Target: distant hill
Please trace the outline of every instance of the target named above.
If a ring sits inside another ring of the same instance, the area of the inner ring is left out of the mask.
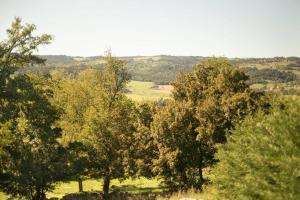
[[[207,57],[199,56],[179,56],[160,55],[156,56],[142,56],[120,57],[120,59],[126,60],[128,69],[131,74],[133,80],[154,82],[160,84],[166,84],[175,79],[177,73],[182,72],[187,72],[191,71],[194,65]],[[259,83],[270,80],[270,81],[287,82],[295,80],[297,76],[300,77],[300,58],[296,57],[275,57],[273,58],[230,58],[229,60],[235,67],[244,68],[245,73],[249,75],[252,83]],[[75,73],[86,68],[102,68],[104,64],[103,57],[99,56],[89,57],[74,57],[63,55],[41,55],[41,57],[46,59],[47,61],[45,66],[36,66],[32,67],[32,70],[46,73],[55,68],[61,68],[70,73]]]
[[[64,64],[71,63],[75,61],[73,57],[68,56],[64,55],[41,55],[40,57],[47,60],[47,63],[51,65],[60,64]]]

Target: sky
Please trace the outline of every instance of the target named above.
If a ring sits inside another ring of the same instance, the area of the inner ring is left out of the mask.
[[[24,23],[31,23],[37,26],[36,34],[47,33],[53,35],[54,39],[51,44],[40,48],[38,54],[51,54],[56,55],[61,54],[73,56],[91,56],[102,55],[109,47],[115,56],[158,55],[209,56],[244,57],[300,56],[300,0],[0,0],[0,40],[4,40],[8,28],[15,17],[21,17]]]

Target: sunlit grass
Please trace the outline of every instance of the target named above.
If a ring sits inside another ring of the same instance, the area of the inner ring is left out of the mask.
[[[201,192],[196,190],[192,188],[186,191],[182,191],[176,192],[166,197],[167,196],[159,196],[158,195],[157,200],[172,200],[189,199],[206,200],[212,200],[215,193],[216,193],[216,189],[209,185],[209,186],[204,187],[203,191]]]
[[[4,200],[7,199],[7,196],[3,193],[0,192],[0,200]]]
[[[161,185],[161,181],[157,179],[137,178],[139,179],[127,179],[123,181],[118,181],[120,180],[115,179],[111,181],[111,188],[116,188],[127,192],[132,193],[155,192],[160,192],[164,190],[164,189]],[[78,184],[75,180],[67,183],[61,183],[57,184],[56,189],[52,192],[47,194],[47,197],[58,197],[60,198],[66,194],[79,192],[78,191]],[[83,183],[83,187],[84,191],[102,191],[102,180],[96,180],[88,179],[90,180],[85,180]]]
[[[129,93],[126,93],[126,96],[136,101],[158,100],[162,98],[169,98],[171,93],[170,91],[165,90],[161,90],[154,88],[155,84],[152,82],[132,81],[130,81],[127,87],[127,88],[129,91]]]
[[[117,189],[131,193],[136,194],[148,192],[161,192],[165,190],[165,188],[161,186],[161,182],[158,178],[152,179],[142,178],[138,178],[136,179],[127,179],[123,181],[118,181],[120,180],[115,179],[111,181],[111,191],[113,188]],[[62,198],[64,195],[72,193],[77,193],[78,191],[78,184],[75,180],[67,183],[58,183],[54,191],[47,193],[47,198],[57,197],[58,198]],[[102,181],[100,180],[96,180],[91,179],[83,181],[83,187],[84,191],[102,191]],[[6,194],[0,193],[0,194],[0,200],[4,200],[9,198],[5,195]]]

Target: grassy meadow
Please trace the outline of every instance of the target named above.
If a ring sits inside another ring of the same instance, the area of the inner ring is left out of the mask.
[[[116,179],[112,180],[111,185],[111,189],[118,189],[122,191],[134,194],[147,193],[149,192],[154,193],[162,192],[166,189],[161,185],[161,181],[158,179],[148,179],[144,178],[140,177],[142,178],[132,179],[127,179],[123,181],[120,181]],[[64,195],[72,193],[77,193],[78,191],[78,184],[75,180],[70,182],[64,183],[57,183],[56,187],[53,192],[47,193],[47,198],[62,198]],[[83,183],[83,187],[84,191],[102,191],[103,184],[101,180],[88,179],[90,180],[85,180]],[[9,198],[3,193],[0,193],[0,200],[4,200]]]
[[[127,94],[126,92],[126,96],[130,98],[135,101],[146,101],[150,100],[150,101],[154,100],[158,100],[162,98],[169,98],[171,93],[171,91],[169,90],[164,90],[158,89],[154,83],[152,82],[132,81],[130,81],[127,87],[128,91],[129,90]]]

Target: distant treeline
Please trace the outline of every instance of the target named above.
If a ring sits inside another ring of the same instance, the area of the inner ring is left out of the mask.
[[[180,72],[192,72],[194,65],[206,58],[199,56],[176,56],[160,55],[158,56],[143,56],[121,57],[120,59],[127,61],[127,68],[131,75],[133,80],[154,82],[157,84],[168,84],[176,78],[176,74]],[[231,64],[236,67],[247,68],[242,70],[250,77],[250,83],[264,83],[267,81],[272,81],[285,82],[294,81],[296,77],[293,72],[300,70],[300,58],[296,57],[276,57],[274,58],[247,58],[243,59],[237,58],[230,59]],[[73,57],[62,55],[46,55],[41,57],[47,60],[45,66],[32,66],[30,70],[46,73],[56,68],[63,68],[68,73],[77,73],[87,68],[102,69],[104,68],[103,56],[87,57]],[[259,69],[261,67],[264,69]]]
[[[248,67],[246,68],[242,68],[241,70],[246,74],[249,76],[249,81],[251,84],[258,83],[262,83],[264,84],[268,82],[269,81],[279,82],[284,83],[294,81],[296,80],[296,76],[294,73],[287,71],[279,71],[281,70],[267,68],[263,69],[258,69],[254,67]]]

